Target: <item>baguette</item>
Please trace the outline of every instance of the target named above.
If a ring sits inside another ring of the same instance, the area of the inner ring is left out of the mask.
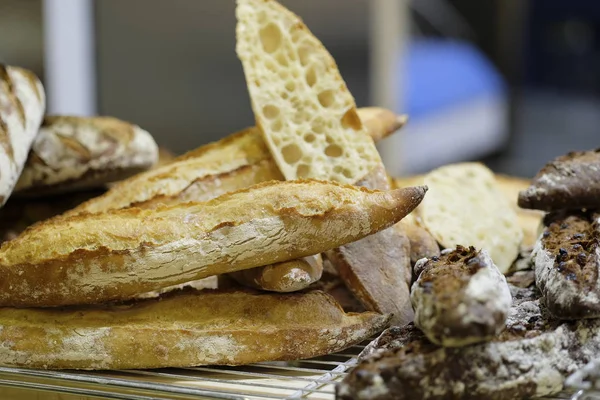
[[[431,342],[446,347],[459,347],[490,340],[503,330],[512,301],[510,290],[504,276],[493,263],[487,252],[459,246],[454,250],[443,252],[442,256],[429,259],[421,259],[415,267],[415,273],[419,273],[418,280],[412,285],[411,299],[415,313],[415,325],[420,328]]]
[[[282,293],[299,291],[305,289],[321,278],[323,271],[323,265],[321,255],[316,255],[274,264],[266,266],[247,269],[233,272],[229,274],[235,281],[244,286],[256,289]]]
[[[523,208],[547,211],[557,211],[565,209],[574,210],[599,208],[600,204],[600,148],[592,151],[578,152],[571,152],[565,155],[558,157],[543,167],[533,179],[530,186],[519,194],[518,205]]]
[[[278,182],[274,181],[222,196],[204,203],[189,203],[149,210],[129,209],[70,217],[61,216],[34,226],[12,241],[4,243],[0,249],[0,306],[54,306],[70,304],[85,304],[130,298],[134,295],[219,274],[286,261],[323,252],[339,245],[354,241],[388,227],[407,215],[421,201],[426,188],[410,188],[386,192],[374,191],[319,181]]]
[[[600,352],[600,320],[592,320],[558,323],[548,318],[535,297],[535,291],[520,289],[533,295],[513,295],[514,303],[507,322],[507,329],[493,341],[459,348],[446,348],[435,346],[411,325],[399,328],[391,328],[382,334],[362,356],[362,360],[337,388],[337,399],[402,400],[482,399],[493,400],[518,399],[547,396],[562,391],[565,377],[584,366]]]
[[[556,216],[541,236],[532,254],[535,266],[536,285],[544,296],[544,304],[555,318],[565,319],[582,318],[600,318],[600,281],[599,277],[600,259],[600,248],[598,240],[600,240],[599,215],[590,213],[573,213],[565,215]]]
[[[142,208],[154,208],[161,205],[192,201],[203,201],[262,182],[284,179],[263,140],[259,129],[252,127],[220,140],[191,151],[154,170],[139,174],[115,185],[104,195],[91,200],[68,212],[67,215],[74,215],[85,212],[94,213],[134,206]],[[377,113],[371,109],[359,109],[358,113],[373,130],[368,132],[374,137],[381,138],[401,127],[391,111],[377,108]]]
[[[152,299],[125,304],[51,309],[0,309],[0,339],[4,345],[0,356],[0,365],[11,367],[100,370],[111,369],[138,369],[208,365],[238,365],[263,361],[290,360],[314,357],[341,350],[365,339],[386,326],[388,317],[373,313],[345,314],[331,297],[321,292],[282,295],[258,293],[251,291],[201,291],[187,290],[166,295],[159,299]]]
[[[0,206],[4,205],[13,191],[27,159],[28,153],[41,123],[45,109],[45,95],[43,86],[33,73],[27,70],[0,64]]]
[[[158,161],[158,148],[151,135],[137,126],[111,117],[46,116],[35,139],[28,159],[15,188],[15,193],[24,196],[43,196],[92,188],[98,188],[108,183],[120,180],[150,168]]]

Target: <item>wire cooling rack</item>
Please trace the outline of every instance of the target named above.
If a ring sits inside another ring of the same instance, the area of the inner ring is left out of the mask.
[[[239,367],[206,367],[152,370],[94,371],[48,371],[8,368],[0,368],[0,399],[19,399],[69,400],[94,399],[159,400],[168,399],[181,400],[196,399],[257,400],[298,399],[331,400],[335,397],[335,385],[357,361],[356,357],[368,343],[367,341],[338,353],[312,359],[292,362],[266,362]],[[551,399],[580,400],[600,400],[600,394],[581,390],[574,394],[570,392],[551,397]]]

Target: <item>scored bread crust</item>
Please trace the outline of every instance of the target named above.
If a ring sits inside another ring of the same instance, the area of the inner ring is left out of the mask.
[[[210,365],[236,365],[267,361],[303,359],[335,352],[362,341],[386,326],[388,317],[374,313],[346,314],[331,297],[321,292],[279,295],[246,291],[201,291],[187,290],[166,295],[161,298],[123,304],[51,309],[24,309],[0,308],[0,336],[3,346],[0,356],[0,366],[48,369],[137,369]]]
[[[38,78],[30,71],[23,69],[0,64],[0,206],[5,204],[12,192],[23,169],[32,143],[37,133],[42,120],[45,109],[45,94],[44,89]]]
[[[382,163],[379,154],[357,114],[355,102],[339,72],[333,58],[318,39],[312,34],[300,18],[273,0],[237,0],[236,52],[242,64],[257,124],[282,173],[287,179],[306,178],[326,179],[351,184],[362,178]]]
[[[459,348],[445,348],[434,345],[412,325],[387,329],[362,356],[362,360],[337,388],[337,399],[381,400],[385,399],[405,400],[480,399],[495,400],[520,399],[550,395],[562,391],[565,377],[587,364],[600,350],[600,320],[587,320],[559,323],[548,318],[536,297],[536,291],[519,289],[533,294],[533,298],[520,298],[519,294],[513,294],[513,304],[507,323],[507,329],[497,338],[492,341]]]
[[[4,243],[0,249],[0,271],[4,277],[0,284],[0,305],[21,306],[45,306],[89,303],[130,298],[134,295],[210,276],[289,260],[319,253],[377,232],[397,222],[412,210],[423,198],[426,189],[419,187],[383,192],[319,181],[277,182],[273,181],[225,195],[204,203],[187,203],[151,210],[129,209],[70,217],[60,217],[34,225],[13,241]]]
[[[138,126],[110,117],[46,116],[32,146],[31,152],[15,188],[15,194],[39,196],[65,192],[70,192],[93,187],[99,187],[110,182],[123,179],[152,167],[158,161],[158,147],[150,134]]]
[[[216,142],[200,147],[172,160],[164,165],[147,172],[139,174],[116,184],[105,194],[89,201],[68,212],[67,216],[85,212],[94,213],[134,206],[142,208],[153,208],[163,204],[172,204],[189,201],[205,201],[226,193],[271,180],[284,180],[265,143],[259,129],[252,127],[236,133]],[[368,132],[376,138],[382,138],[400,128],[397,115],[386,109],[358,109],[359,117],[364,120],[366,126],[373,128]]]
[[[481,163],[458,163],[439,168],[426,175],[424,181],[429,189],[428,194],[415,212],[419,222],[433,235],[443,248],[453,248],[458,245],[471,246],[488,251],[494,263],[502,273],[506,273],[518,255],[523,236],[523,231],[520,226],[515,212],[499,189],[492,172]]]
[[[451,251],[444,251],[441,256],[430,259],[421,259],[415,267],[415,272],[420,274],[412,286],[411,299],[415,313],[414,324],[421,329],[431,342],[447,347],[458,347],[490,340],[504,329],[506,320],[512,301],[509,288],[504,276],[493,263],[487,252],[459,246]]]
[[[305,289],[321,278],[323,271],[323,262],[320,254],[311,256],[298,259],[265,266],[236,271],[229,274],[235,281],[244,286],[256,289],[283,293],[299,291]]]

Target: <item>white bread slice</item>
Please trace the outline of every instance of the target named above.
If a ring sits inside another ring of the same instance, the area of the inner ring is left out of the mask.
[[[352,185],[382,163],[373,141],[368,135],[358,116],[354,99],[345,84],[332,57],[317,38],[309,31],[300,18],[273,0],[238,0],[236,13],[238,21],[236,50],[244,70],[257,125],[261,128],[265,139],[285,179],[310,178],[325,179]]]
[[[438,168],[425,176],[424,183],[429,187],[429,192],[415,212],[418,220],[435,238],[444,248],[451,248],[459,245],[466,246],[473,246],[479,249],[487,250],[501,272],[506,273],[517,256],[524,235],[515,211],[501,191],[492,172],[481,163],[459,163]]]

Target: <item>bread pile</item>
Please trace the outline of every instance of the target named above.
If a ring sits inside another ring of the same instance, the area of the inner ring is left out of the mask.
[[[568,153],[546,165],[527,186],[519,182],[520,189],[516,195],[517,179],[503,176],[495,178],[480,165],[467,163],[443,167],[423,177],[410,178],[413,183],[423,181],[429,185],[428,195],[407,221],[431,231],[441,245],[474,244],[480,249],[459,246],[442,251],[441,255],[420,259],[415,266],[415,282],[410,293],[416,317],[413,324],[388,329],[361,354],[359,364],[338,388],[338,399],[426,399],[471,398],[499,399],[539,397],[561,392],[565,378],[591,361],[600,353],[599,221],[597,212],[600,202],[595,194],[600,188],[600,151]],[[528,246],[518,249],[519,243],[537,223],[539,232],[533,250]],[[519,218],[505,201],[509,198],[524,209]],[[515,260],[518,252],[525,260]]]
[[[20,155],[10,162],[13,179],[7,182],[6,198],[13,192],[3,211],[5,240],[0,249],[0,365],[50,369],[107,369],[181,367],[212,364],[236,364],[305,358],[336,352],[368,338],[392,323],[405,323],[412,319],[409,295],[411,276],[409,237],[397,224],[421,203],[427,187],[392,188],[374,143],[404,126],[407,118],[379,108],[357,109],[329,53],[296,16],[272,0],[238,0],[238,53],[246,74],[257,125],[177,157],[158,160],[159,149],[149,133],[136,126],[111,118],[43,117],[43,90],[38,83],[28,91],[30,106],[24,99],[0,110],[7,145],[20,146]],[[346,289],[342,294],[360,302],[361,313],[346,312],[320,281],[326,263]],[[31,74],[15,70],[28,78],[14,84],[3,75],[0,93],[12,102],[20,86],[35,81]],[[31,137],[27,144],[13,141],[24,138],[24,131]],[[24,109],[25,119],[14,111]]]

